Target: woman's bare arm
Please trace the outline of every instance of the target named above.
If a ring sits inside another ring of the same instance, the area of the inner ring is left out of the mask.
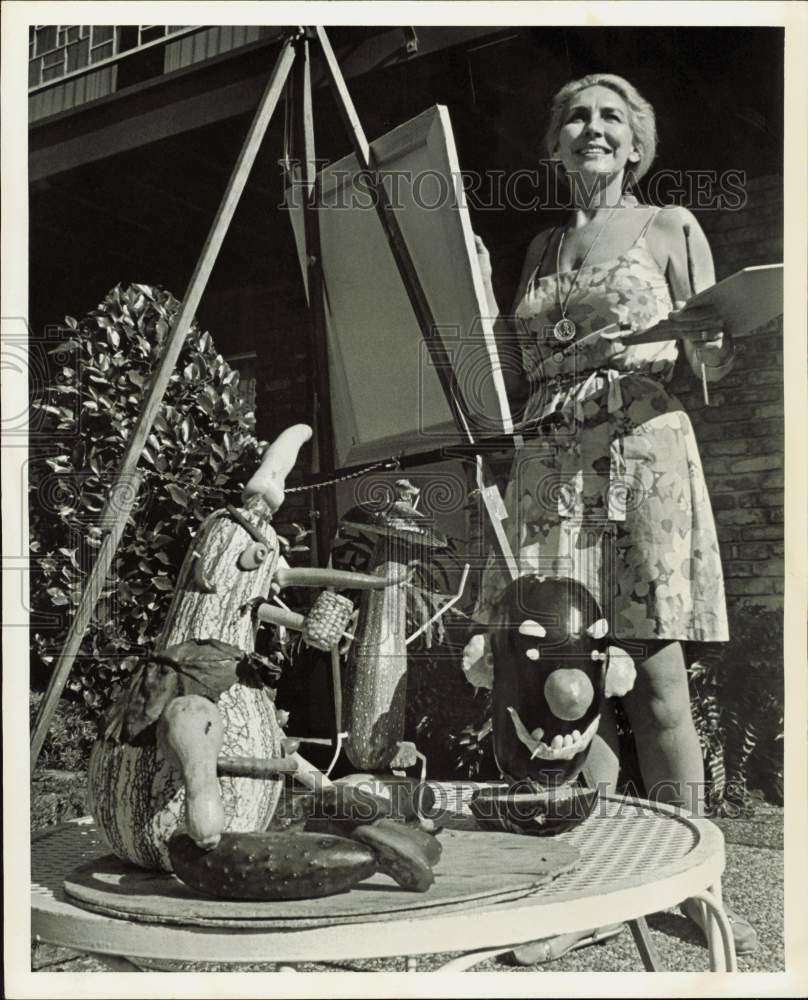
[[[689,364],[696,375],[700,377],[703,362],[707,380],[713,382],[720,380],[732,369],[734,361],[732,353],[727,351],[727,338],[720,332],[720,318],[711,310],[687,310],[686,303],[694,294],[712,286],[716,282],[712,254],[706,237],[696,218],[686,209],[677,207],[662,210],[649,231],[649,243],[656,259],[664,269],[676,308],[670,318],[673,323],[680,322],[682,329],[681,343]],[[694,327],[702,330],[708,339],[701,341],[693,338]]]
[[[532,273],[538,265],[550,231],[544,231],[531,241],[526,254],[511,313],[503,315],[498,307],[492,284],[492,271],[489,254],[483,242],[479,237],[475,237],[481,273],[490,315],[494,320],[494,333],[507,393],[515,416],[521,413],[530,394],[531,384],[524,370],[518,324],[515,314],[516,309],[523,296]]]
[[[475,236],[478,260],[490,316],[494,319],[494,333],[504,382],[514,417],[518,418],[524,408],[530,394],[531,385],[524,368],[517,321],[514,314],[526,288],[531,275],[538,265],[544,245],[548,237],[548,232],[543,232],[534,238],[527,249],[513,308],[509,314],[503,314],[498,306],[492,282],[491,259],[485,246],[479,236]]]

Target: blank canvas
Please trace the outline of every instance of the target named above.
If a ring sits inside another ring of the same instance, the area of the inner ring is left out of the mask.
[[[331,399],[337,465],[341,466],[384,458],[393,454],[416,453],[463,440],[454,422],[371,198],[353,155],[328,166],[319,176],[322,206],[319,213],[325,293]],[[372,154],[397,213],[402,233],[456,372],[464,409],[480,433],[508,433],[513,429],[493,335],[493,319],[488,312],[447,108],[437,105],[371,143]],[[286,194],[305,281],[301,188],[291,185]]]

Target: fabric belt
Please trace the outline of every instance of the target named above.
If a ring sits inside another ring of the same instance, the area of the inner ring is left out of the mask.
[[[558,515],[563,518],[583,517],[584,511],[584,471],[581,466],[580,449],[574,445],[576,437],[586,424],[586,435],[603,433],[601,454],[609,456],[608,480],[604,477],[605,494],[603,506],[609,521],[622,521],[626,519],[627,501],[631,493],[632,483],[627,471],[623,442],[626,423],[619,418],[626,412],[621,382],[631,376],[652,380],[662,387],[664,383],[662,378],[645,372],[628,371],[611,368],[599,368],[583,373],[562,374],[547,380],[544,385],[555,396],[564,393],[564,399],[553,399],[548,411],[563,415],[570,437],[570,445],[559,444],[561,481],[557,493]],[[603,407],[602,392],[593,389],[598,379],[605,380],[605,420],[594,422],[585,415],[586,404],[592,401]]]

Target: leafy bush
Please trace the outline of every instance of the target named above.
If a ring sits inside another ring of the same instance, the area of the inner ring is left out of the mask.
[[[410,703],[408,707],[408,721],[417,744],[430,760],[430,766],[440,774],[462,780],[496,780],[500,776],[493,755],[492,727],[491,723],[492,695],[488,689],[475,689],[466,679],[461,668],[463,643],[443,646],[439,659],[425,651],[415,657],[410,670]],[[467,632],[467,623],[463,623],[462,633]],[[451,621],[446,627],[452,631]]]
[[[89,717],[86,707],[82,704],[62,700],[57,707],[37,763],[38,768],[72,771],[82,771],[86,769],[91,749],[97,735],[97,727]],[[29,699],[29,717],[32,728],[44,694],[38,692],[31,692]]]
[[[734,609],[730,630],[731,638],[728,643],[712,646],[695,660],[689,668],[693,714],[703,751],[708,782],[708,806],[717,814],[735,811],[738,807],[752,804],[754,791],[779,805],[783,805],[783,733],[784,723],[782,614],[761,606],[745,606]]]
[[[66,635],[87,574],[93,563],[102,537],[97,520],[133,427],[141,412],[145,390],[181,303],[163,289],[135,284],[113,288],[101,304],[81,319],[65,318],[66,339],[52,350],[47,397],[36,404],[45,414],[52,437],[46,454],[33,454],[29,472],[31,549],[32,679],[36,687],[45,685]],[[68,690],[83,698],[92,715],[103,713],[128,669],[135,665],[135,652],[159,635],[185,552],[200,522],[213,510],[234,500],[260,460],[262,445],[254,437],[254,415],[239,398],[237,373],[218,355],[211,336],[193,323],[139,464],[144,477],[135,509],[120,544],[113,570],[68,682]]]

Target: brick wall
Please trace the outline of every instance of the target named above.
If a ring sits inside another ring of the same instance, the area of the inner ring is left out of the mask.
[[[784,575],[783,485],[784,445],[782,318],[737,340],[737,359],[733,371],[720,382],[710,387],[710,407],[704,405],[700,385],[686,364],[679,364],[672,388],[690,414],[696,432],[717,525],[730,610],[750,603],[782,610]],[[782,261],[782,178],[773,175],[748,181],[748,200],[742,211],[700,214],[699,218],[713,249],[718,280],[745,266]]]

